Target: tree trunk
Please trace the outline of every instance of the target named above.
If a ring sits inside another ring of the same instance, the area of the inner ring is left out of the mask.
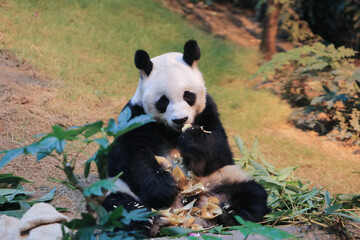
[[[268,0],[268,3],[266,16],[264,20],[263,27],[262,41],[260,46],[260,50],[265,54],[265,58],[266,60],[270,60],[272,56],[273,55],[277,52],[276,49],[276,38],[278,27],[278,21],[281,5],[278,0]]]

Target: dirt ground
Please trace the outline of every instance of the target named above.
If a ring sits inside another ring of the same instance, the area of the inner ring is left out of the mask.
[[[100,112],[98,108],[86,108],[79,114],[66,114],[60,110],[68,106],[58,98],[57,84],[45,77],[37,77],[37,72],[25,63],[17,60],[15,56],[11,56],[4,52],[0,52],[0,150],[15,148],[20,144],[27,145],[33,141],[32,136],[36,134],[49,132],[52,125],[57,124],[61,126],[70,126],[88,123],[100,119],[106,122],[108,118],[114,117],[124,104],[124,100],[107,104],[109,110]],[[181,3],[183,1],[176,1],[166,0],[168,6],[174,10],[182,12],[189,21],[222,38],[229,39],[242,46],[259,48],[261,28],[252,15],[234,9],[230,12],[220,5],[210,8]],[[49,159],[45,159],[37,163],[31,156],[23,158],[18,158],[11,162],[2,169],[1,173],[11,172],[27,179],[34,183],[29,188],[37,191],[39,195],[49,191],[52,187],[57,186],[56,196],[52,203],[59,207],[67,207],[71,211],[66,214],[71,217],[79,216],[80,212],[85,210],[80,194],[69,190],[65,187],[55,183],[49,182],[47,176],[59,178],[64,177],[61,171],[53,167],[59,162]],[[269,129],[268,131],[286,136],[289,140],[312,146],[317,146],[332,155],[351,159],[356,164],[360,164],[360,156],[356,153],[357,149],[347,147],[328,141],[324,137],[320,137],[299,130],[288,124],[282,124]],[[291,44],[279,42],[279,49],[291,49]],[[91,176],[89,182],[93,182],[96,176]],[[79,107],[83,107],[80,102]]]
[[[36,72],[24,62],[17,61],[15,57],[5,52],[0,51],[0,149],[11,149],[30,144],[35,140],[33,136],[37,134],[51,132],[51,126],[56,124],[67,127],[76,125],[89,123],[104,118],[103,113],[98,113],[96,107],[91,114],[89,109],[74,115],[68,115],[62,112],[57,112],[53,109],[61,109],[61,105],[66,104],[58,98],[58,93],[55,87],[56,83],[44,77],[39,77]],[[81,211],[85,211],[84,200],[79,192],[69,190],[69,189],[61,184],[50,182],[49,177],[61,179],[65,179],[63,172],[54,166],[59,164],[56,159],[47,158],[37,162],[33,156],[27,156],[23,158],[19,157],[7,164],[0,172],[3,173],[12,173],[25,178],[32,182],[28,189],[36,191],[36,196],[40,196],[50,191],[53,187],[57,187],[56,194],[52,204],[58,207],[64,207],[70,209],[65,214],[71,217],[80,216]],[[95,181],[96,175],[91,174],[86,181],[81,175],[83,170],[81,158],[77,163],[79,167],[77,171],[82,182],[89,184]]]

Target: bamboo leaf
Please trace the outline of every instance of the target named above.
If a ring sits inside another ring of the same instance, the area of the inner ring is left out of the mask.
[[[175,227],[166,227],[161,229],[160,230],[160,234],[164,236],[182,236],[186,235],[191,232],[193,231],[187,228]]]
[[[51,201],[54,197],[56,189],[56,187],[54,187],[51,191],[40,198],[33,201],[34,202],[44,202]]]
[[[16,148],[18,149],[14,149],[6,151],[5,155],[1,158],[0,163],[0,169],[2,168],[8,163],[17,157],[24,153],[24,148]]]
[[[334,213],[334,212],[342,207],[342,204],[337,204],[332,206],[331,206],[325,209],[324,212],[325,210],[325,215],[329,215]]]
[[[107,190],[111,192],[115,192],[118,190],[119,190],[115,184],[112,181],[104,179],[102,180],[100,180],[94,183],[90,186],[84,189],[83,194],[87,197],[92,195],[99,196],[103,196],[103,190]]]

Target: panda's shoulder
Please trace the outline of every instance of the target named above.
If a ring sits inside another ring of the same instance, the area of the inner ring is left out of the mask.
[[[217,111],[217,106],[213,98],[210,94],[207,93],[206,96],[206,103],[205,108],[211,108]]]
[[[196,116],[195,120],[195,124],[206,125],[221,125],[221,123],[219,117],[218,109],[216,104],[212,97],[208,94],[206,96],[206,104],[204,110]]]

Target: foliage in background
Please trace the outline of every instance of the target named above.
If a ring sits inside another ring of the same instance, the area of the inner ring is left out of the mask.
[[[360,50],[360,2],[356,0],[328,0],[324,1],[312,0],[301,0],[301,6],[297,9],[302,19],[307,21],[314,32],[322,36],[327,41],[333,43],[337,46],[346,45],[344,46],[350,47],[356,50]]]
[[[313,33],[308,22],[302,19],[297,10],[300,9],[301,1],[291,0],[283,0],[284,4],[282,6],[282,11],[280,12],[279,27],[279,32],[280,36],[285,35],[288,41],[290,41],[296,45],[309,44],[323,40],[319,35]]]
[[[353,64],[353,58],[356,52],[351,49],[343,47],[336,48],[332,45],[326,46],[320,43],[316,43],[311,46],[306,46],[275,55],[272,60],[260,67],[254,77],[260,75],[265,79],[280,85],[282,96],[291,102],[293,106],[302,107],[293,112],[291,119],[298,127],[313,130],[323,134],[332,133],[328,136],[341,140],[345,140],[351,143],[360,144],[360,81],[360,69]]]
[[[269,195],[268,203],[273,211],[265,216],[265,224],[273,226],[275,225],[302,224],[314,224],[322,227],[335,229],[342,232],[348,236],[350,235],[346,228],[346,224],[354,225],[352,222],[360,223],[360,217],[354,213],[360,210],[360,194],[339,194],[331,197],[330,193],[320,186],[311,188],[309,183],[305,183],[300,179],[294,176],[293,172],[299,166],[291,166],[281,169],[277,169],[272,165],[266,161],[259,150],[257,140],[255,140],[251,149],[249,149],[238,135],[235,139],[238,147],[242,153],[242,157],[236,161],[242,167],[260,183],[264,186]]]
[[[5,173],[0,175],[0,215],[6,215],[18,218],[21,218],[24,213],[34,204],[40,202],[47,202],[52,200],[54,196],[56,188],[53,188],[51,191],[40,198],[35,199],[31,198],[35,192],[26,191],[26,188],[21,183],[29,183],[29,181],[21,177],[13,175],[12,173]],[[61,211],[62,209],[57,208]]]
[[[43,134],[40,140],[30,145],[16,149],[0,151],[5,154],[0,161],[0,169],[16,157],[29,154],[36,156],[37,162],[47,157],[52,157],[58,160],[61,166],[59,167],[65,174],[67,178],[66,180],[52,178],[53,181],[61,182],[71,189],[81,191],[86,201],[88,213],[82,213],[82,218],[73,220],[65,225],[73,230],[77,230],[76,234],[65,234],[66,239],[93,239],[97,238],[106,239],[142,238],[144,236],[138,231],[127,231],[126,228],[132,221],[145,221],[155,213],[146,212],[146,209],[139,209],[128,212],[120,206],[111,212],[107,212],[101,205],[104,195],[107,191],[116,192],[117,188],[114,182],[106,179],[106,168],[107,170],[106,157],[108,152],[113,145],[108,142],[133,129],[149,122],[153,121],[151,115],[143,115],[132,118],[130,109],[126,108],[119,116],[117,120],[110,119],[108,125],[105,127],[102,121],[100,121],[82,126],[65,129],[57,125],[52,127],[53,132],[48,134]],[[89,158],[85,163],[84,174],[86,179],[89,175],[91,162],[96,164],[100,180],[87,187],[81,184],[74,172],[77,158],[79,154],[83,154]],[[25,212],[29,204],[24,206],[17,196],[29,194],[18,184],[16,184],[17,189],[8,191],[0,200],[6,203],[11,203],[18,201],[20,205],[19,211]],[[91,156],[87,154],[85,150],[92,143],[98,144],[98,150]],[[52,199],[55,189],[50,192],[39,200],[33,201],[47,201]],[[68,146],[77,152],[74,157],[70,159],[69,155]],[[13,179],[11,175],[5,177]],[[4,192],[0,188],[0,194]],[[16,183],[23,179],[19,179]]]

